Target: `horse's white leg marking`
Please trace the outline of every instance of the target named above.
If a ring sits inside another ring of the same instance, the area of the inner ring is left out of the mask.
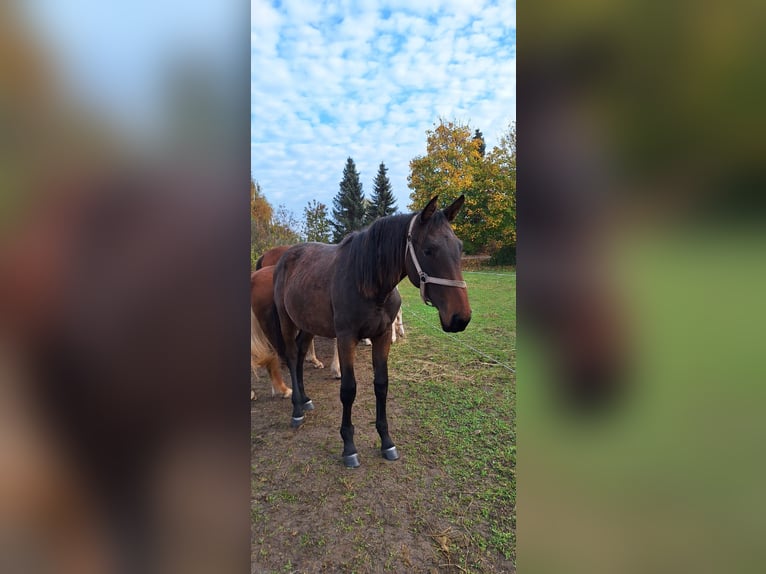
[[[324,364],[316,358],[314,343],[313,338],[308,348],[306,356],[305,361],[312,363],[314,367],[320,369],[324,368]]]
[[[399,307],[399,311],[396,315],[396,319],[394,321],[394,325],[397,333],[403,340],[404,336],[404,319],[402,316],[402,309],[403,308]]]
[[[397,342],[397,336],[404,339],[405,335],[403,324],[402,313],[401,308],[400,308],[394,321],[392,325],[392,342]]]
[[[337,343],[337,339],[335,339],[333,344],[334,352],[333,358],[331,366],[331,375],[336,379],[340,379],[341,377],[339,359]]]

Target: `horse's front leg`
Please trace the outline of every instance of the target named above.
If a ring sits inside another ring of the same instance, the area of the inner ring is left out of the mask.
[[[339,337],[337,341],[337,348],[339,357],[341,374],[340,397],[343,408],[342,421],[340,432],[344,445],[342,456],[344,465],[349,468],[357,468],[360,464],[357,451],[354,442],[354,427],[351,420],[352,407],[356,396],[356,383],[354,371],[354,359],[357,340],[352,337]]]
[[[372,351],[374,375],[374,388],[376,399],[376,427],[381,439],[381,454],[387,460],[393,461],[399,459],[398,451],[389,434],[386,412],[386,406],[388,386],[388,376],[387,361],[391,343],[390,331],[386,331],[374,339]]]

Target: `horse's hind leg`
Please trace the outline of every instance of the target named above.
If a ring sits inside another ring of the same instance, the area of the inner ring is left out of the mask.
[[[301,330],[296,338],[297,356],[297,362],[296,362],[298,390],[302,399],[302,405],[304,410],[313,410],[314,406],[312,400],[305,394],[304,386],[303,367],[308,348],[313,344],[313,335]]]
[[[331,374],[336,380],[341,378],[340,364],[338,352],[338,347],[337,340],[333,340],[333,344],[334,352],[333,358],[331,366]]]
[[[292,412],[291,427],[296,428],[303,424],[305,418],[304,410],[312,410],[314,405],[309,402],[308,408],[305,408],[306,399],[303,392],[303,360],[305,353],[299,358],[299,348],[296,342],[296,335],[297,329],[287,315],[280,310],[280,319],[281,333],[284,341],[285,349],[285,357],[287,361],[291,377],[293,413]]]
[[[391,337],[387,331],[373,340],[373,350],[374,388],[376,400],[376,427],[381,439],[381,454],[387,460],[393,461],[399,458],[398,452],[389,434],[386,412],[386,408],[388,385],[388,377],[387,360],[391,344]]]
[[[357,468],[360,464],[357,451],[354,442],[354,429],[351,419],[352,406],[356,395],[356,383],[354,371],[354,357],[357,341],[350,337],[339,338],[337,340],[337,347],[339,355],[341,374],[340,397],[343,407],[342,422],[340,432],[344,445],[342,456],[344,465],[349,468]]]
[[[292,390],[286,386],[282,377],[280,366],[280,362],[278,357],[275,353],[270,359],[266,366],[268,371],[272,387],[272,395],[277,394],[283,398],[289,398],[292,394]]]
[[[318,359],[315,352],[315,348],[313,338],[312,339],[308,347],[306,356],[306,360],[312,363],[315,368],[320,369],[324,368],[324,364],[320,361]]]
[[[397,334],[399,338],[405,338],[405,333],[403,323],[402,309],[400,308],[395,319],[393,326],[394,335],[393,339],[394,343],[397,339]]]

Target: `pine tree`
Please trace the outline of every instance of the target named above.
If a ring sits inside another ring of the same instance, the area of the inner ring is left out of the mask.
[[[479,141],[478,148],[478,152],[482,158],[485,156],[486,146],[482,133],[479,129],[475,129],[473,139]]]
[[[372,196],[366,212],[366,223],[368,224],[380,217],[391,215],[397,212],[396,201],[392,191],[392,187],[387,175],[387,169],[382,161],[374,181],[374,187]]]
[[[333,218],[332,225],[334,229],[333,240],[337,244],[350,232],[361,229],[364,225],[365,221],[364,196],[362,186],[353,159],[349,157],[345,165],[339,192],[333,200]]]

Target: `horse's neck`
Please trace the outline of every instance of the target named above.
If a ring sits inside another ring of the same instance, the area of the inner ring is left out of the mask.
[[[377,296],[376,298],[380,301],[385,300],[407,274],[405,262],[407,258],[406,249],[406,240],[407,230],[410,220],[408,217],[400,220],[401,225],[392,226],[392,228],[386,231],[392,236],[400,238],[390,256],[381,256],[377,250],[377,245],[370,244],[369,251],[366,256],[374,260],[378,260],[381,265],[391,265],[394,260],[396,264],[392,266],[391,272],[384,275],[384,280],[379,282],[376,286]]]
[[[378,297],[381,300],[385,300],[390,294],[397,286],[406,275],[406,272],[400,273],[402,274],[397,275],[395,280],[388,281],[381,285]]]

